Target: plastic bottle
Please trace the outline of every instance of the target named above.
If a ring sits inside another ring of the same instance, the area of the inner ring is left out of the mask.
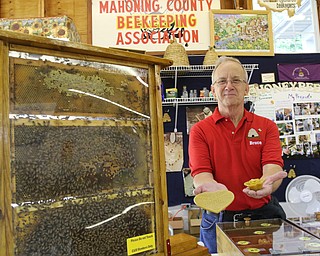
[[[189,97],[188,93],[187,88],[186,86],[183,86],[182,98],[188,98]]]
[[[204,95],[204,97],[209,97],[209,89],[208,91],[207,87],[203,87]]]
[[[193,97],[196,97],[194,98],[198,97],[197,92],[197,90],[195,88],[193,91]]]

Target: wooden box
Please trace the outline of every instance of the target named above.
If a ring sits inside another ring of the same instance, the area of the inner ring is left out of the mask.
[[[302,255],[307,253],[320,254],[320,239],[295,225],[280,219],[272,219],[268,220],[259,220],[247,222],[235,222],[217,223],[217,239],[218,253],[224,255],[231,255],[235,256],[246,255]]]
[[[13,32],[0,30],[1,74],[0,87],[1,109],[0,158],[0,256],[53,255],[108,255],[149,254],[166,255],[168,235],[168,212],[166,191],[163,128],[161,108],[160,69],[171,64],[169,60],[133,53],[90,46],[78,43],[56,40]]]
[[[171,255],[174,256],[209,256],[208,249],[205,247],[201,246],[197,244],[197,238],[188,234],[182,233],[178,234],[177,234],[170,237],[170,241]]]
[[[60,16],[58,17],[48,17],[12,19],[8,19],[4,18],[0,19],[0,29],[6,30],[10,30],[16,32],[27,34],[47,37],[57,39],[75,42],[80,42],[80,36],[74,23],[70,17],[66,16]]]
[[[197,238],[190,235],[183,233],[181,233],[170,237],[171,254],[174,255],[181,253],[186,253],[184,252],[189,251],[196,248],[197,246]]]

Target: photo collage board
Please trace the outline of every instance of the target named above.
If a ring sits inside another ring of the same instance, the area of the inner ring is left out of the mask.
[[[320,88],[310,83],[298,82],[300,83],[291,82],[279,83],[273,85],[255,85],[255,89],[251,89],[250,93],[254,93],[256,97],[254,104],[255,106],[255,113],[259,115],[264,116],[272,120],[277,124],[284,156],[286,158],[320,158]]]

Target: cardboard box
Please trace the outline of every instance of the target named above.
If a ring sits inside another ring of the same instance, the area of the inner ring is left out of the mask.
[[[174,234],[183,233],[184,231],[184,222],[182,217],[176,217],[171,220],[169,220],[169,226],[170,224],[173,229],[174,233]]]
[[[189,229],[189,233],[193,235],[197,235],[200,234],[200,228],[202,217],[202,212],[200,208],[195,208],[193,209],[189,209],[188,212],[188,219]]]

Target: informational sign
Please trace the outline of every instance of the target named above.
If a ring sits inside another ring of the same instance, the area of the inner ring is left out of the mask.
[[[261,7],[265,7],[273,11],[280,12],[287,10],[289,17],[290,17],[294,16],[296,7],[300,7],[301,5],[301,1],[303,0],[258,0],[258,2]]]
[[[272,120],[277,124],[283,151],[283,155],[287,158],[320,158],[320,83],[300,82],[291,81],[289,82],[282,82],[250,85],[250,95],[255,97],[254,105],[255,113],[259,115],[264,116]]]
[[[208,50],[210,45],[209,26],[209,9],[220,9],[220,1],[216,0],[116,0],[108,1],[92,0],[92,37],[93,45],[107,47],[112,47],[145,51],[150,52],[164,51],[169,44],[174,38],[188,50]]]
[[[275,74],[273,73],[262,73],[261,75],[261,79],[263,83],[271,83],[275,82]]]
[[[183,136],[182,132],[170,132],[172,133],[168,133],[164,134],[165,159],[166,165],[166,171],[169,172],[180,172],[182,169],[184,160],[183,155]]]
[[[150,233],[150,234],[143,235],[135,237],[129,238],[127,240],[127,249],[128,255],[132,255],[147,251],[155,249],[155,235],[154,233]]]

